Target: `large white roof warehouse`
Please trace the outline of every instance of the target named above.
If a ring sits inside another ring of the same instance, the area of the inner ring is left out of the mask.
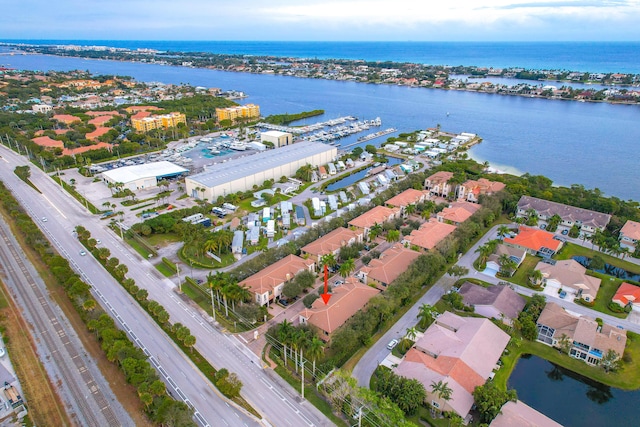
[[[140,165],[126,166],[106,171],[101,173],[103,180],[108,183],[122,183],[124,188],[128,188],[133,191],[156,186],[158,181],[164,178],[169,178],[185,174],[189,171],[168,161],[160,161]]]
[[[253,155],[208,166],[204,172],[185,178],[186,192],[193,197],[213,200],[220,196],[252,189],[254,185],[261,186],[265,180],[270,179],[278,180],[283,176],[291,177],[301,167],[307,164],[317,166],[325,164],[333,160],[337,155],[337,148],[317,142],[304,141],[295,144],[259,153]]]

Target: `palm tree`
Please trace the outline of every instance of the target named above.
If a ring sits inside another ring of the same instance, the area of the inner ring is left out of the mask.
[[[236,295],[242,306],[243,305],[245,301],[246,302],[250,301],[252,294],[249,288],[245,286],[240,286],[238,285],[236,293]]]
[[[400,238],[400,232],[397,230],[389,230],[387,234],[386,241],[390,243],[395,242],[397,242]]]
[[[406,333],[404,339],[403,338],[403,343],[405,343],[403,347],[406,351],[406,346],[410,340],[415,342],[418,330],[414,327],[412,327],[406,329]]]
[[[316,336],[314,336],[309,343],[307,351],[308,356],[312,359],[313,368],[312,369],[312,375],[315,379],[316,360],[324,354],[324,347],[325,343],[320,339]]]
[[[525,213],[527,219],[525,223],[530,226],[536,226],[538,223],[538,215],[536,210],[534,209],[528,209]]]
[[[487,244],[480,246],[474,251],[480,254],[480,264],[486,264],[487,261],[489,256],[493,253],[493,250]]]
[[[339,270],[340,275],[345,278],[349,276],[355,269],[355,262],[353,259],[349,259],[345,261],[344,261],[340,267]]]
[[[281,323],[280,323],[277,329],[278,340],[282,343],[284,351],[283,356],[284,354],[284,362],[287,367],[287,348],[292,332],[294,329],[293,324],[286,319]]]
[[[446,404],[449,399],[450,401],[453,390],[449,387],[447,382],[441,380],[437,382],[432,381],[431,386],[431,391],[439,398],[444,400],[445,404],[443,407],[443,411]]]
[[[381,224],[375,223],[369,230],[369,239],[372,240],[376,238],[378,236],[383,232],[383,228]]]
[[[541,271],[537,269],[535,269],[531,274],[529,277],[530,282],[535,286],[539,286],[541,283],[544,277]]]
[[[502,225],[498,227],[497,233],[500,239],[501,239],[505,238],[503,237],[510,233],[510,231],[509,227],[505,225]]]
[[[83,306],[82,306],[85,311],[90,312],[95,309],[96,305],[96,301],[93,299],[87,299],[83,304]]]
[[[499,258],[499,262],[501,269],[501,273],[505,276],[511,276],[517,267],[517,263],[506,254],[502,254]]]
[[[415,204],[410,204],[405,207],[405,212],[407,215],[411,215],[416,212],[416,208]]]
[[[332,252],[327,254],[323,255],[320,260],[320,264],[325,265],[327,265],[327,267],[334,267],[337,265],[337,261],[335,256]]]
[[[433,308],[431,305],[423,303],[419,308],[419,312],[417,316],[420,320],[419,323],[421,328],[426,328],[432,323],[433,319]]]

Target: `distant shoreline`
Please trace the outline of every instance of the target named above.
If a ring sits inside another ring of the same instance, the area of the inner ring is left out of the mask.
[[[363,61],[337,59],[333,60],[306,60],[288,57],[215,54],[203,52],[172,52],[169,56],[152,49],[141,49],[133,51],[129,49],[93,46],[56,45],[25,45],[0,43],[5,46],[20,50],[20,54],[35,54],[144,63],[257,74],[283,75],[293,77],[392,85],[409,87],[460,91],[556,100],[633,105],[640,104],[640,74],[590,73],[550,70],[546,71],[515,68],[500,69],[472,67],[451,67],[440,65],[434,66],[390,61],[382,64]],[[484,80],[492,77],[505,78],[514,77],[531,83],[519,82],[513,85],[494,83]],[[594,84],[610,87],[600,89],[571,87],[571,82],[583,85]],[[456,75],[466,74],[471,81],[450,77],[450,73]],[[545,84],[552,82],[561,83],[563,87],[559,88]],[[529,79],[525,76],[533,76],[537,79]],[[586,80],[593,77],[599,80]]]

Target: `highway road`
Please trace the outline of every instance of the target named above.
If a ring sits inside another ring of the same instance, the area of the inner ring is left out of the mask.
[[[225,334],[209,324],[208,318],[188,306],[174,291],[175,285],[169,280],[161,276],[149,262],[142,258],[107,228],[107,224],[96,216],[90,214],[74,199],[57,185],[51,178],[35,167],[31,168],[31,180],[44,194],[38,194],[17,178],[12,171],[16,165],[26,164],[26,160],[3,147],[2,155],[11,163],[11,167],[0,171],[3,180],[7,178],[23,188],[20,192],[24,204],[40,211],[33,211],[33,217],[37,219],[47,215],[48,221],[39,225],[50,228],[59,246],[64,249],[68,258],[109,302],[110,306],[98,296],[108,310],[112,306],[152,356],[151,361],[162,365],[174,382],[179,383],[180,397],[184,393],[210,425],[238,425],[239,416],[246,425],[256,424],[255,420],[226,405],[225,401],[213,398],[211,386],[193,366],[176,367],[177,362],[190,364],[179,355],[179,351],[138,306],[132,299],[108,274],[97,261],[90,256],[78,256],[82,246],[73,236],[73,228],[79,224],[84,226],[110,250],[112,255],[128,266],[129,272],[127,276],[133,278],[138,286],[149,291],[149,297],[157,301],[167,309],[173,322],[180,322],[189,328],[197,340],[196,347],[216,368],[225,368],[237,374],[244,385],[242,394],[263,416],[267,424],[274,426],[332,426],[331,421],[307,401],[299,401],[297,391],[271,372],[263,369],[260,359],[236,338]],[[223,409],[233,413],[232,417],[225,415]],[[213,422],[219,418],[222,422]]]
[[[89,220],[89,214],[69,195],[44,173],[32,166],[32,181],[43,193],[38,193],[19,179],[13,172],[15,166],[28,164],[24,158],[13,153],[3,146],[0,152],[4,161],[0,169],[0,178],[14,190],[14,195],[28,211],[57,249],[93,288],[97,300],[129,335],[132,340],[149,356],[150,361],[167,384],[167,388],[174,397],[183,400],[195,410],[195,417],[200,425],[221,426],[258,426],[259,421],[227,402],[202,374],[125,291],[93,257],[80,255],[81,245],[74,236],[73,231],[76,225],[81,224],[90,229],[95,236],[110,244],[113,256],[119,256],[114,235],[106,230],[100,223],[95,224]],[[141,271],[139,261],[128,264],[130,272]],[[150,279],[151,283],[157,282],[157,278]],[[43,217],[47,218],[46,222],[41,221]]]
[[[27,259],[7,224],[0,223],[0,238],[3,242],[0,246],[0,268],[6,284],[22,309],[25,317],[32,327],[39,356],[43,361],[43,365],[49,374],[52,383],[57,385],[59,393],[71,418],[79,425],[100,427],[105,426],[133,426],[134,422],[116,399],[105,378],[92,360],[88,357],[80,340],[74,332],[65,315],[50,298],[45,284],[38,275],[36,269]],[[32,406],[34,402],[26,402]]]

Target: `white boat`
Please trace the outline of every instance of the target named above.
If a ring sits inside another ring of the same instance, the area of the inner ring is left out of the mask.
[[[210,153],[216,155],[220,154],[220,151],[214,148],[210,150]]]
[[[230,144],[229,148],[235,150],[240,151],[244,151],[248,148],[246,146],[243,142],[238,141],[234,141],[234,142]]]

